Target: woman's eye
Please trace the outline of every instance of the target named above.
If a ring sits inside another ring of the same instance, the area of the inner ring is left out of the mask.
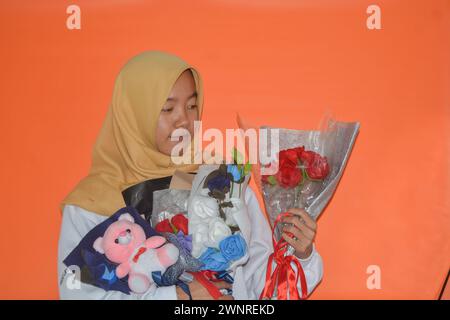
[[[170,112],[174,109],[171,107],[166,107],[168,108],[164,108],[163,107],[162,112]]]
[[[188,106],[189,111],[190,110],[195,109],[199,106],[195,105],[190,105],[192,106]]]

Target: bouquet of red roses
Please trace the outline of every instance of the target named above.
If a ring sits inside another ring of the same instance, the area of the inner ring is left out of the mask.
[[[274,223],[280,212],[285,212],[291,208],[303,208],[307,207],[308,201],[314,198],[314,197],[321,188],[324,180],[330,174],[330,166],[326,157],[314,151],[306,150],[304,146],[283,150],[279,152],[278,171],[275,175],[262,175],[261,177],[263,194],[266,201],[266,207]],[[275,229],[277,241],[280,239],[280,227]]]
[[[264,300],[276,297],[280,299],[304,299],[307,295],[306,282],[301,265],[293,255],[295,250],[281,237],[282,226],[278,223],[290,208],[300,208],[305,210],[313,219],[317,219],[331,198],[341,177],[359,129],[359,123],[336,122],[329,120],[324,129],[315,131],[290,130],[279,128],[268,128],[277,131],[279,151],[271,163],[264,164],[260,167],[254,166],[254,174],[263,196],[265,207],[273,228],[273,239],[274,253],[269,257],[266,284],[261,296]],[[297,266],[297,276],[293,275],[292,263]],[[297,284],[300,280],[302,293],[298,293]],[[268,175],[267,171],[268,166],[272,169]],[[274,262],[276,266],[272,272]]]

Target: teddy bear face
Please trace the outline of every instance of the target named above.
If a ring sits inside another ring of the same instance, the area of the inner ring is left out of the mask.
[[[122,263],[128,260],[134,250],[146,240],[146,236],[142,227],[134,222],[134,220],[129,214],[125,214],[118,218],[119,220],[111,224],[106,231],[103,237],[97,239],[94,244],[94,248],[100,253],[104,253],[109,260],[115,263]]]

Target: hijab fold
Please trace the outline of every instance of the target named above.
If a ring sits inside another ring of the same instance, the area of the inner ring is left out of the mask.
[[[66,204],[76,205],[89,211],[108,216],[113,214],[125,205],[121,192],[128,187],[149,179],[159,178],[172,175],[176,169],[185,172],[196,171],[198,165],[174,165],[169,156],[159,152],[156,146],[155,135],[160,112],[175,82],[184,71],[191,70],[194,78],[197,92],[197,102],[200,117],[203,107],[203,84],[199,74],[194,68],[178,57],[170,54],[158,51],[146,51],[130,59],[120,71],[115,81],[112,100],[92,152],[92,163],[88,176],[81,180],[60,204],[61,212]]]

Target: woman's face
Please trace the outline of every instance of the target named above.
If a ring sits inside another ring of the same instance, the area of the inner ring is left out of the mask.
[[[156,131],[156,145],[160,153],[171,155],[172,148],[179,143],[179,140],[175,141],[171,141],[171,135],[174,130],[179,128],[183,128],[189,131],[191,137],[193,137],[194,131],[194,121],[199,119],[199,111],[197,105],[197,95],[195,83],[191,70],[185,70],[180,76],[175,83],[160,113]]]

